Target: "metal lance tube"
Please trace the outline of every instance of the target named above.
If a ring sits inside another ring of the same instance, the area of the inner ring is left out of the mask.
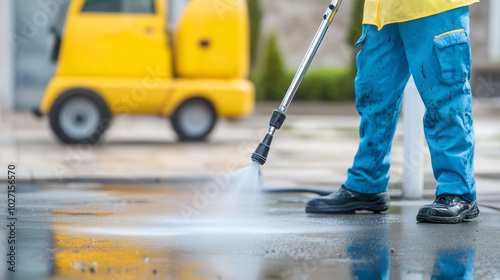
[[[252,155],[252,160],[263,166],[266,162],[275,131],[281,127],[286,118],[285,114],[293,99],[319,48],[327,31],[333,20],[338,10],[342,0],[333,0],[327,9],[324,15],[320,26],[303,60],[299,67],[279,108],[280,109],[274,111],[269,124],[270,126],[268,132],[263,140]]]

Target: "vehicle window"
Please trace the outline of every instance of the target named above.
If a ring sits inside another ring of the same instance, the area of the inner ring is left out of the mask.
[[[121,10],[121,12],[126,13],[154,13],[154,0],[121,0],[122,5]]]
[[[121,0],[87,0],[84,5],[82,11],[85,12],[120,12]]]
[[[154,13],[154,0],[87,0],[83,7],[82,12],[92,12],[115,13],[133,13],[150,14]]]

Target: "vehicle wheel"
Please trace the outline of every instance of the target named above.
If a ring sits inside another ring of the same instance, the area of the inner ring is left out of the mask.
[[[193,98],[184,102],[179,106],[171,117],[171,122],[174,130],[182,141],[200,141],[205,139],[212,131],[217,121],[217,116],[213,105],[207,100],[200,98]]]
[[[91,91],[83,89],[74,89],[63,94],[55,101],[49,114],[50,124],[52,129],[58,138],[65,143],[71,144],[84,143],[96,144],[109,126],[111,118],[109,111],[104,101],[95,93]]]

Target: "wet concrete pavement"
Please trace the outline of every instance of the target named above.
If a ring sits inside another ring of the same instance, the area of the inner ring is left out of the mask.
[[[72,146],[59,144],[50,129],[47,118],[37,119],[25,112],[19,112],[6,116],[0,116],[0,166],[5,166],[11,162],[17,162],[17,177],[24,182],[65,182],[70,181],[158,183],[211,177],[215,173],[225,172],[248,165],[250,161],[250,156],[267,131],[269,118],[277,102],[258,103],[255,115],[241,120],[221,120],[207,143],[178,143],[167,120],[157,117],[116,116],[102,144],[97,146],[82,145]],[[294,102],[289,111],[285,125],[275,136],[268,160],[262,174],[265,186],[274,187],[316,186],[331,190],[344,182],[357,150],[359,139],[358,128],[360,119],[353,103],[339,104],[302,103]],[[485,194],[497,192],[500,175],[500,100],[487,99],[475,104],[475,120],[476,140],[475,167],[478,192]],[[403,126],[400,122],[393,144],[390,189],[401,196],[400,187],[404,175]],[[432,197],[435,187],[429,153],[426,146],[421,155],[424,162],[426,197]],[[6,180],[0,176],[0,181]]]
[[[0,279],[368,279],[429,279],[432,275],[447,279],[470,279],[472,274],[477,279],[500,279],[500,125],[500,104],[489,101],[476,105],[475,113],[477,146],[476,153],[476,178],[481,216],[473,222],[455,225],[418,224],[414,221],[419,206],[431,201],[435,187],[428,151],[424,152],[425,174],[425,201],[400,201],[403,164],[402,125],[397,129],[393,147],[390,192],[394,200],[388,213],[379,215],[366,214],[325,216],[308,215],[304,213],[305,202],[316,196],[307,194],[268,194],[264,196],[264,212],[258,222],[241,217],[238,222],[221,224],[217,221],[186,221],[185,206],[200,206],[204,201],[193,201],[196,188],[205,186],[206,182],[249,164],[249,157],[266,132],[269,115],[276,104],[260,104],[255,115],[243,120],[220,122],[208,143],[178,143],[166,122],[159,118],[130,117],[116,119],[103,144],[95,147],[61,145],[52,136],[47,119],[37,120],[22,112],[0,117],[0,167],[15,162],[18,179],[16,237],[17,273],[7,273],[8,264],[0,258]],[[309,104],[293,103],[286,124],[277,134],[267,164],[261,169],[264,189],[310,187],[332,192],[342,184],[357,148],[359,119],[352,104]],[[8,230],[0,230],[0,254],[4,259],[8,251]],[[6,195],[5,177],[0,179],[0,193],[2,212]],[[6,225],[6,216],[0,214],[0,224]]]
[[[222,224],[209,220],[186,219],[182,211],[186,205],[194,205],[193,195],[205,182],[161,185],[105,185],[93,184],[43,185],[19,185],[17,194],[16,273],[7,272],[4,260],[0,266],[0,279],[429,279],[433,276],[445,279],[500,279],[500,212],[487,207],[481,207],[482,212],[479,218],[469,223],[450,225],[422,224],[416,223],[415,216],[419,206],[430,201],[393,201],[388,213],[375,215],[366,213],[351,215],[308,215],[304,213],[305,202],[316,196],[307,194],[266,194],[263,198],[264,210],[255,221],[244,216],[239,222]],[[2,231],[2,256],[6,250],[6,232]],[[220,201],[215,197],[207,203],[217,205]],[[5,216],[1,216],[1,225],[6,223]]]

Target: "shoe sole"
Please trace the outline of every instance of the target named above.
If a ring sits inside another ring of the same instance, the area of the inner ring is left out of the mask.
[[[432,223],[451,224],[460,223],[465,221],[469,221],[475,218],[477,218],[480,212],[476,205],[476,207],[468,211],[464,211],[460,216],[452,217],[441,217],[435,216],[421,215],[417,215],[417,221],[423,223]]]
[[[306,207],[305,210],[306,213],[315,214],[353,214],[357,211],[365,210],[366,211],[373,211],[374,213],[378,213],[389,210],[389,205],[384,204],[384,205],[367,205],[365,204],[361,205],[357,203],[356,204],[344,205],[341,207],[332,207],[328,206],[324,207]]]

